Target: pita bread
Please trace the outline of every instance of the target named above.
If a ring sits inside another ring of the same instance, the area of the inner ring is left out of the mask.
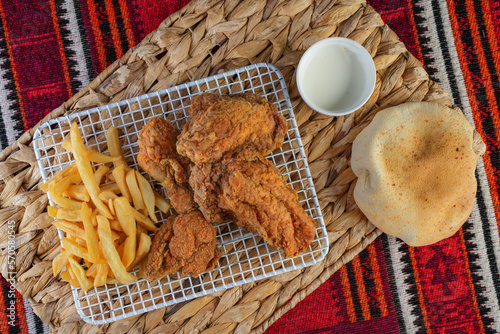
[[[428,102],[417,102],[403,104],[380,111],[369,125],[358,135],[353,144],[351,163],[352,169],[358,178],[354,191],[354,197],[358,206],[371,222],[385,233],[400,238],[411,246],[419,246],[431,244],[451,236],[459,229],[469,216],[473,208],[477,187],[475,172],[477,158],[485,152],[485,146],[479,135],[473,128],[459,109]]]

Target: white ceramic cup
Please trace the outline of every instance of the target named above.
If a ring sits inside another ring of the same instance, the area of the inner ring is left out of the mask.
[[[333,116],[340,116],[349,114],[361,108],[370,97],[374,89],[376,81],[376,69],[372,58],[366,49],[358,43],[350,39],[339,37],[331,37],[320,41],[311,46],[303,55],[300,60],[297,69],[296,80],[299,92],[303,100],[313,109],[323,114]]]

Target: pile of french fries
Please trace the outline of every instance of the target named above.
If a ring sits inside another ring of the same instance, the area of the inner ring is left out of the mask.
[[[148,233],[157,231],[154,222],[158,222],[155,212],[155,207],[165,213],[169,212],[170,204],[152,188],[149,182],[136,170],[129,167],[121,153],[117,129],[113,126],[106,131],[109,155],[85,147],[77,123],[71,123],[70,140],[64,140],[62,144],[63,148],[73,153],[75,162],[57,173],[42,186],[42,190],[49,193],[52,200],[58,207],[48,206],[48,214],[56,219],[53,224],[58,228],[65,232],[66,236],[61,240],[61,252],[53,261],[53,276],[60,274],[62,279],[76,287],[80,287],[86,291],[92,287],[97,287],[107,284],[129,284],[137,279],[131,272],[148,254],[151,244],[151,239]],[[93,168],[91,162],[102,164],[97,169]],[[111,168],[105,164],[115,164]]]

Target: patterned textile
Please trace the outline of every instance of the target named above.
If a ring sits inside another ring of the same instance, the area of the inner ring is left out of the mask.
[[[265,333],[426,333],[434,332],[459,333],[500,332],[500,245],[498,228],[500,176],[500,150],[497,137],[500,133],[500,52],[500,3],[496,1],[462,0],[368,0],[441,86],[451,93],[454,101],[481,134],[487,145],[487,154],[480,160],[476,174],[478,181],[477,201],[471,216],[462,229],[449,239],[427,247],[413,248],[392,237],[381,236],[316,290],[278,320]],[[3,148],[12,142],[49,112],[61,104],[151,31],[171,13],[181,8],[189,0],[0,0],[0,142]],[[2,279],[0,303],[0,333],[45,333],[49,329],[32,312],[28,301],[10,289],[9,283]],[[9,314],[15,307],[15,322],[9,324]]]

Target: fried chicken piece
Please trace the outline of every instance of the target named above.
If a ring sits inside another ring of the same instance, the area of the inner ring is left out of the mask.
[[[182,275],[190,275],[195,277],[204,272],[213,269],[221,255],[221,253],[217,246],[215,228],[204,219],[200,211],[195,210],[188,213],[169,217],[155,233],[151,246],[151,249],[145,261],[140,270],[139,275],[149,281],[160,279],[167,275],[178,272]]]
[[[288,257],[293,257],[303,252],[309,246],[315,235],[315,226],[311,217],[307,214],[299,203],[296,192],[289,187],[274,165],[259,153],[251,150],[244,150],[226,155],[221,161],[210,164],[197,164],[192,170],[190,182],[195,194],[195,198],[208,221],[219,221],[231,216],[239,227],[257,233],[270,244],[283,249]]]
[[[287,129],[287,124],[285,118],[277,112],[275,105],[267,101],[259,95],[249,93],[223,96],[212,93],[206,93],[192,98],[189,119],[178,139],[177,150],[180,154],[189,158],[195,163],[218,161],[225,153],[245,146],[258,151],[263,154],[268,154],[276,148],[282,145]]]
[[[187,182],[189,177],[190,163],[188,159],[178,154],[176,150],[176,143],[179,130],[173,126],[170,122],[161,117],[157,117],[148,121],[148,122],[141,130],[139,134],[138,142],[140,150],[137,158],[140,167],[160,183],[166,190],[167,196],[174,208],[179,213],[186,213],[196,208],[197,206],[193,199],[193,194]]]
[[[199,204],[199,209],[203,214],[206,220],[212,223],[220,223],[228,221],[232,219],[231,214],[225,210],[219,207],[219,195],[221,192],[219,182],[223,172],[222,165],[219,161],[218,163],[204,163],[196,164],[192,169],[192,173],[189,180],[190,185],[194,192],[194,201]]]

